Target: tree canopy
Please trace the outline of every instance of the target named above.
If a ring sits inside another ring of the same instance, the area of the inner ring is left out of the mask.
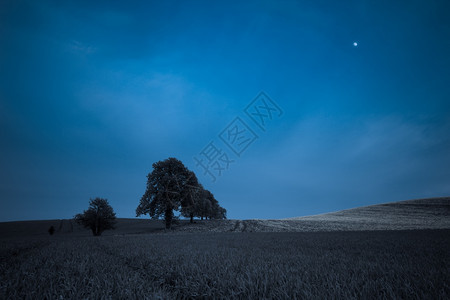
[[[74,218],[76,222],[82,225],[86,228],[91,229],[94,236],[100,236],[104,230],[115,229],[116,219],[116,215],[106,199],[96,197],[95,199],[91,199],[89,204],[89,208],[81,214],[77,214]]]
[[[190,218],[192,223],[194,216],[204,218],[224,218],[226,215],[226,210],[220,207],[210,192],[206,191],[198,181],[195,173],[186,168],[182,162],[175,158],[168,158],[168,159],[154,163],[152,172],[147,175],[147,181],[146,190],[136,210],[136,216],[148,214],[151,218],[158,219],[163,218],[167,229],[171,228],[174,212],[181,210],[183,216]]]
[[[226,209],[220,206],[218,202],[210,191],[205,189],[201,186],[194,195],[194,200],[192,206],[182,207],[182,215],[186,217],[190,217],[192,222],[193,217],[197,217],[203,219],[226,219]]]

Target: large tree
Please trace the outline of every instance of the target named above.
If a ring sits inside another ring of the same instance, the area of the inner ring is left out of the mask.
[[[153,171],[147,177],[147,183],[146,190],[141,199],[136,211],[137,216],[148,214],[151,218],[158,219],[163,218],[167,229],[171,229],[172,221],[174,216],[173,211],[177,211],[182,207],[188,207],[192,206],[195,200],[195,194],[199,187],[198,181],[194,173],[186,168],[181,161],[175,158],[169,158],[163,161],[159,161],[153,164]]]
[[[107,199],[97,198],[90,200],[89,208],[81,214],[77,214],[74,218],[76,222],[82,225],[86,228],[91,229],[94,236],[100,236],[103,231],[110,229],[115,229],[116,217],[112,207],[108,203]]]

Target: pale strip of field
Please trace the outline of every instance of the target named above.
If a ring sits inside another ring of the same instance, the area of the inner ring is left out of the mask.
[[[324,214],[286,219],[270,220],[255,219],[251,220],[216,220],[200,222],[188,226],[184,226],[176,228],[176,232],[193,232],[204,231],[221,232],[225,231],[244,232],[305,232],[328,231],[351,231],[374,230],[402,230],[425,229],[450,229],[450,197],[444,198],[436,198],[411,200],[361,207]]]
[[[257,220],[258,222],[270,227],[296,231],[339,230],[389,230],[412,229],[446,229],[450,228],[450,197],[402,201],[355,208],[341,211],[317,215],[285,219],[283,220]]]

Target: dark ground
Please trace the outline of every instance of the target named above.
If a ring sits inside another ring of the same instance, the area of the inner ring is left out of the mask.
[[[22,299],[26,298],[71,299],[148,298],[152,299],[199,298],[280,299],[450,299],[450,251],[449,198],[439,198],[432,201],[417,200],[372,206],[292,220],[235,220],[197,221],[193,224],[183,220],[171,230],[165,230],[163,222],[145,219],[118,219],[117,230],[105,231],[102,236],[96,237],[70,220],[29,221],[0,223],[0,299]],[[54,225],[55,235],[49,236],[47,229]]]

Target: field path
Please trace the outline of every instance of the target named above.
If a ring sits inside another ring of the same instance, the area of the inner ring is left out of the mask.
[[[243,232],[245,232],[247,229],[247,221],[242,221],[242,226],[243,224],[242,231]]]
[[[247,221],[236,220],[233,229],[230,231],[237,232],[245,232],[247,229]]]
[[[232,230],[230,231],[237,231],[237,230],[239,226],[240,221],[238,220],[237,219]]]

